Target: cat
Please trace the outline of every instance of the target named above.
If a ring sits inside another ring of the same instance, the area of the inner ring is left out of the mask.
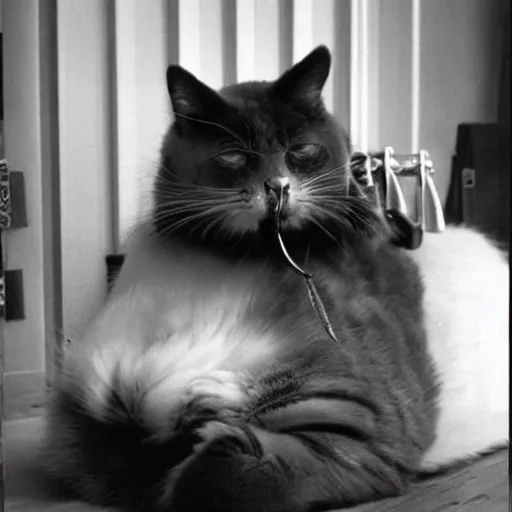
[[[104,308],[81,339],[64,348],[61,372],[49,401],[43,459],[50,477],[85,501],[139,511],[268,512],[311,512],[351,505],[403,492],[419,471],[439,467],[505,441],[501,423],[484,439],[469,439],[454,446],[453,432],[465,418],[467,402],[471,414],[487,400],[483,414],[491,414],[495,405],[481,388],[473,399],[457,404],[458,387],[473,383],[452,378],[451,357],[461,357],[466,378],[474,370],[491,384],[503,377],[465,358],[466,348],[493,354],[496,338],[460,347],[458,335],[429,317],[445,316],[444,304],[454,300],[460,290],[450,287],[441,302],[447,271],[439,258],[444,250],[441,235],[413,254],[394,245],[389,227],[354,183],[350,172],[347,136],[324,107],[321,92],[332,64],[329,50],[321,45],[273,82],[240,83],[215,92],[179,66],[169,66],[166,79],[175,118],[163,141],[151,215],[141,220],[128,241],[126,260]],[[286,262],[275,233],[275,210],[286,189],[281,221],[283,242],[295,261],[313,275],[338,341],[331,340],[311,305],[304,284]],[[455,326],[465,329],[463,304]],[[491,282],[497,287],[505,272],[501,267]],[[502,312],[500,308],[495,334],[502,336]],[[483,419],[481,413],[468,428],[472,433]],[[430,284],[430,267],[442,285]],[[449,414],[455,405],[459,424]],[[451,356],[443,363],[444,344]]]

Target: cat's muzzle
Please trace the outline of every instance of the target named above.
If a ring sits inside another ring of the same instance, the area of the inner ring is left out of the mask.
[[[290,213],[289,205],[290,181],[287,177],[276,176],[268,179],[264,184],[267,200],[267,207],[268,215],[272,216],[275,214],[278,203],[281,197],[283,201],[281,211],[281,217],[286,218]]]

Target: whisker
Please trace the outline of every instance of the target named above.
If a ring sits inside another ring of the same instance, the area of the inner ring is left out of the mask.
[[[190,223],[203,217],[208,217],[212,215],[226,210],[225,205],[218,205],[220,206],[210,208],[206,210],[188,216],[175,222],[164,228],[162,233],[169,234],[183,226]],[[172,213],[169,213],[169,216],[172,216]]]
[[[363,224],[369,226],[374,218],[370,211],[365,207],[362,201],[339,202],[339,203],[322,201],[322,206],[314,202],[306,201],[300,201],[302,202],[310,207],[312,211],[320,212],[327,217],[352,227],[355,227],[354,219]]]
[[[208,232],[209,231],[217,224],[221,224],[222,222],[231,212],[226,211],[217,216],[217,218],[212,220],[208,226],[204,229],[202,236],[202,240],[204,241]]]
[[[344,200],[349,200],[353,199],[352,197],[340,195],[324,194],[309,194],[305,200],[308,201],[322,202],[326,201],[336,205],[340,204]]]
[[[165,175],[159,174],[155,174],[154,178],[157,181],[164,183],[177,185],[182,183],[188,185],[190,184],[182,177],[172,171],[161,162],[160,168],[164,170],[166,174]],[[176,182],[169,179],[169,175],[179,181]]]
[[[193,184],[186,182],[182,178],[175,174],[170,171],[168,173],[180,181],[174,181],[166,177],[157,174],[156,180],[162,185],[168,186],[170,190],[180,189],[181,190],[200,191],[210,193],[227,193],[234,194],[238,192],[232,188],[222,187],[212,187],[201,185]]]
[[[368,199],[368,197],[364,192],[362,188],[355,178],[352,173],[347,173],[347,189],[350,193],[351,186],[349,185],[353,184],[357,190],[360,196],[365,197],[363,198]]]
[[[311,184],[315,183],[320,180],[325,179],[332,179],[334,178],[339,179],[339,173],[349,168],[351,163],[347,163],[340,166],[336,166],[326,170],[324,170],[319,174],[312,177],[305,178],[303,181],[306,184]]]
[[[238,203],[237,201],[223,202],[218,201],[209,203],[192,203],[190,202],[178,203],[170,201],[158,205],[157,209],[154,213],[155,218],[159,218],[163,214],[177,215],[185,213],[211,209],[214,208],[225,208]]]
[[[195,186],[169,182],[170,183],[160,184],[162,187],[154,192],[159,192],[159,190],[163,190],[170,193],[175,192],[173,193],[179,194],[188,192],[191,193],[200,194],[219,195],[227,193],[234,194],[235,192],[234,188],[228,189],[224,189],[212,187],[205,187]]]
[[[322,198],[337,200],[337,201],[344,200],[350,202],[359,203],[363,205],[366,205],[370,203],[364,198],[362,197],[348,195],[347,191],[343,190],[333,190],[332,188],[330,189],[317,190],[315,189],[305,191],[308,192],[308,196],[314,196],[315,199]]]
[[[302,190],[310,195],[320,195],[326,193],[330,193],[331,195],[336,194],[338,197],[346,195],[344,187],[342,187],[339,183],[334,185],[332,184],[328,184],[320,186],[308,187],[302,187]]]
[[[302,181],[303,185],[308,186],[315,186],[320,184],[329,183],[331,184],[339,182],[339,177],[337,174],[329,173],[324,173],[317,176],[311,178],[307,178]]]
[[[197,213],[204,211],[203,209],[188,210],[172,209],[166,209],[159,212],[153,215],[153,220],[157,221],[161,221],[171,217],[175,217],[179,215]]]
[[[159,221],[171,217],[183,214],[184,213],[196,213],[204,212],[206,209],[199,207],[195,208],[184,209],[178,208],[169,208],[161,209],[154,213],[153,218]]]
[[[312,186],[310,185],[301,185],[302,189],[307,191],[321,193],[325,192],[336,193],[339,195],[344,193],[345,189],[340,182],[332,183],[318,183]]]
[[[189,192],[185,193],[179,193],[168,191],[162,191],[159,193],[154,195],[153,197],[164,203],[171,203],[175,204],[186,203],[203,204],[214,203],[221,204],[237,202],[243,202],[243,199],[240,194],[226,195],[228,194],[198,194]]]
[[[200,221],[191,229],[190,234],[194,233],[196,231],[202,226],[211,222],[211,220],[209,216],[207,216],[202,220]],[[215,216],[213,220],[216,220],[217,216]]]
[[[241,199],[242,192],[233,190],[229,193],[225,192],[217,192],[214,190],[210,191],[192,190],[193,189],[187,190],[186,189],[178,190],[170,188],[166,189],[162,188],[153,192],[153,195],[157,197],[166,197],[178,199],[184,199],[188,198],[193,199],[209,199],[221,201],[224,201],[228,199]]]
[[[339,240],[335,238],[335,236],[319,222],[311,215],[305,215],[306,219],[314,224],[320,229],[330,238],[341,248],[341,244]]]
[[[167,201],[163,201],[159,203],[159,207],[176,206],[195,206],[199,207],[220,205],[241,203],[243,200],[239,200],[231,199],[233,200],[211,199],[204,199],[202,200],[194,198],[181,198],[177,199],[173,198],[169,198]]]
[[[166,219],[180,215],[187,214],[203,214],[208,215],[208,211],[212,211],[212,207],[206,210],[204,208],[186,209],[174,209],[168,208],[157,213],[153,215],[153,220],[157,221],[161,221]],[[217,208],[221,208],[220,204]]]

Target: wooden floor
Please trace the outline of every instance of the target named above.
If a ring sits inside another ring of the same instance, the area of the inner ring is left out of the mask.
[[[471,465],[440,477],[429,479],[415,485],[407,495],[360,506],[345,510],[352,512],[503,512],[509,511],[508,474],[508,453],[505,449],[480,459]],[[41,429],[40,419],[27,419],[8,422],[4,426],[6,465],[6,512],[101,512],[108,510],[71,502],[61,503],[49,500],[32,471],[35,449]]]

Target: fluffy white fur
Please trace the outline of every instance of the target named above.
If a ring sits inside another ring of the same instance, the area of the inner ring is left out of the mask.
[[[134,397],[140,397],[140,415],[157,438],[168,434],[170,418],[177,419],[189,400],[207,393],[217,408],[229,410],[242,404],[251,392],[251,383],[244,380],[244,374],[252,365],[261,366],[262,360],[270,362],[279,345],[270,334],[261,336],[261,330],[237,319],[250,309],[253,292],[260,284],[259,274],[264,268],[244,264],[243,270],[216,259],[189,251],[183,252],[150,236],[146,227],[140,226],[129,240],[126,261],[105,307],[89,329],[85,338],[69,347],[65,354],[64,370],[72,384],[86,390],[83,399],[99,419],[106,413],[110,389],[115,388],[121,398],[130,397],[125,403],[132,403]]]
[[[469,228],[449,226],[443,234],[427,234],[420,249],[411,253],[421,269],[426,285],[425,309],[429,346],[441,379],[440,413],[436,441],[424,456],[423,467],[427,470],[433,470],[459,459],[474,456],[491,448],[506,444],[508,440],[509,416],[509,265],[504,255],[483,235]]]

